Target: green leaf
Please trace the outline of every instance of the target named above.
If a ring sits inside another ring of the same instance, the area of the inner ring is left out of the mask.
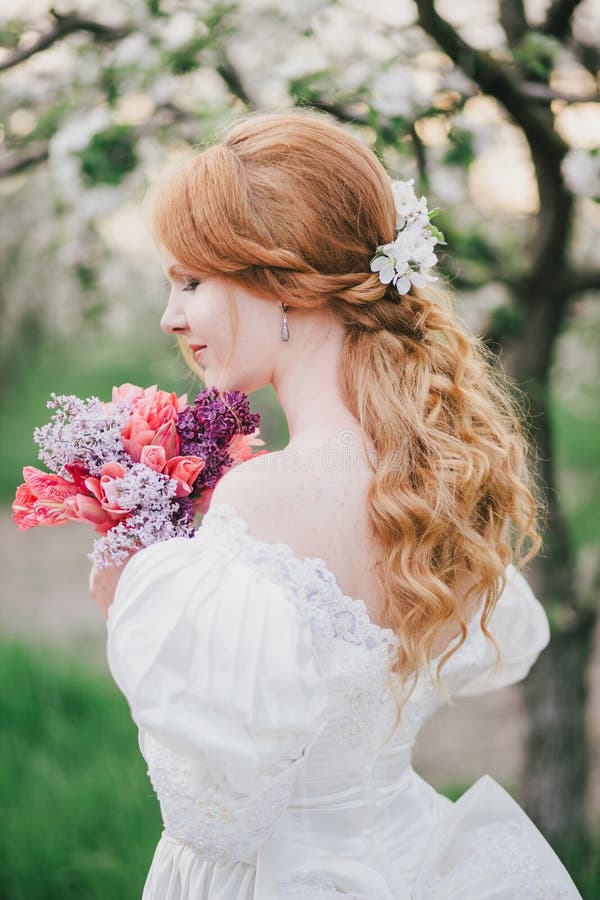
[[[438,243],[442,244],[446,244],[445,236],[442,231],[438,229],[435,225],[429,224],[429,230],[432,235],[437,238]]]
[[[113,106],[119,95],[119,78],[117,70],[111,66],[106,66],[102,68],[100,79],[100,87],[104,92],[110,106]]]
[[[544,83],[548,83],[561,48],[561,43],[551,36],[543,34],[537,31],[528,31],[520,44],[513,49],[513,58],[521,67],[525,73]]]
[[[128,173],[136,167],[138,162],[135,145],[135,133],[131,126],[123,125],[113,125],[103,131],[96,133],[84,150],[78,151],[75,155],[79,157],[81,169],[86,185],[91,187],[101,183],[113,185],[118,185]]]
[[[473,136],[469,130],[453,126],[448,135],[450,146],[443,156],[443,162],[449,165],[455,165],[467,168],[472,162],[476,156],[473,143]]]
[[[525,318],[522,312],[515,307],[506,305],[499,307],[493,311],[490,318],[493,331],[499,335],[501,341],[514,337],[520,334],[525,324]]]

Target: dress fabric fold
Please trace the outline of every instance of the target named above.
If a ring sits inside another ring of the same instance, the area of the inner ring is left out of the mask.
[[[212,503],[193,539],[176,538],[149,546],[132,557],[123,570],[107,619],[107,660],[111,674],[127,700],[164,824],[143,889],[143,900],[285,900],[291,898],[338,900],[514,900],[582,898],[568,873],[545,838],[511,795],[489,775],[482,776],[454,803],[438,792],[411,767],[411,751],[421,725],[447,701],[430,674],[424,670],[396,728],[390,661],[399,641],[394,633],[370,621],[364,601],[344,595],[323,559],[296,557],[288,545],[256,541],[233,505]],[[488,625],[501,649],[501,663],[496,667],[494,650],[474,619],[464,641],[442,670],[442,679],[453,696],[469,696],[522,681],[551,638],[547,615],[522,574],[508,565],[506,585]]]

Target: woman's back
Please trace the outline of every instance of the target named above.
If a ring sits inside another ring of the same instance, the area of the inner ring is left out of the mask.
[[[317,446],[311,441],[297,441],[283,449],[249,460],[227,473],[217,485],[212,498],[215,503],[231,503],[247,523],[249,534],[257,540],[269,543],[285,543],[299,559],[310,557],[324,560],[344,594],[363,601],[372,623],[385,626],[385,594],[376,573],[381,563],[381,553],[373,536],[368,512],[367,493],[373,478],[359,432],[346,428],[339,430],[335,438]],[[433,643],[431,657],[437,657],[461,631],[459,623],[454,618],[440,628]],[[466,619],[471,620],[480,609],[480,598],[469,597],[465,611]],[[464,594],[471,580],[465,572],[456,595]],[[362,436],[370,453],[374,451],[368,439]]]

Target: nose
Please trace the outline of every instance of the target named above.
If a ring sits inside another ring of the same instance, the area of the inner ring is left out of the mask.
[[[184,315],[180,311],[179,313],[171,309],[170,305],[168,305],[160,320],[160,326],[164,333],[169,334],[177,334],[185,331],[187,327],[187,323]]]

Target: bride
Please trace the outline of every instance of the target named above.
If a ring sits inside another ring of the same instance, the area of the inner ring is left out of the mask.
[[[286,448],[245,461],[220,479],[194,539],[178,538],[145,547],[120,568],[92,571],[89,590],[107,618],[107,657],[111,673],[128,701],[165,824],[144,887],[143,900],[271,900],[344,897],[356,900],[525,900],[581,897],[563,865],[533,822],[500,783],[485,774],[453,804],[413,770],[410,754],[421,725],[436,709],[458,697],[497,689],[523,679],[550,640],[549,619],[520,569],[540,548],[537,500],[525,433],[508,381],[495,369],[487,349],[454,314],[449,292],[434,285],[435,245],[444,243],[423,198],[416,198],[411,182],[391,181],[376,155],[363,142],[323,115],[300,111],[250,114],[233,124],[219,143],[192,154],[160,177],[150,193],[151,224],[171,293],[160,326],[176,336],[185,359],[209,386],[248,393],[271,383],[286,417],[290,436]]]

